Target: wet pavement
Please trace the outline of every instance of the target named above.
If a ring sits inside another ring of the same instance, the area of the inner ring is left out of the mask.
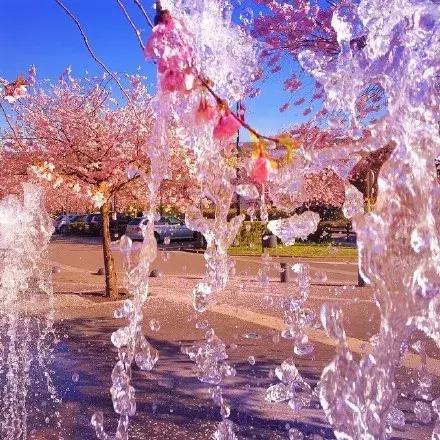
[[[203,257],[195,253],[161,251],[155,265],[163,275],[151,280],[151,296],[144,310],[144,334],[161,355],[153,371],[147,373],[134,369],[132,380],[136,390],[137,412],[130,422],[130,438],[136,440],[150,439],[209,440],[221,418],[209,395],[209,386],[198,381],[193,370],[193,364],[181,349],[203,339],[205,330],[196,329],[196,323],[206,320],[226,344],[230,363],[237,369],[236,377],[224,379],[224,396],[231,406],[231,419],[235,425],[238,439],[288,439],[288,428],[298,428],[307,440],[315,440],[314,434],[326,439],[335,438],[316,399],[306,408],[296,413],[285,403],[273,404],[265,401],[265,389],[278,381],[273,376],[274,369],[287,358],[293,358],[299,371],[312,387],[317,383],[322,370],[334,357],[334,345],[318,327],[308,334],[316,348],[310,356],[298,357],[293,352],[292,343],[277,336],[284,327],[279,301],[293,295],[293,285],[278,283],[277,261],[270,261],[269,282],[265,288],[258,280],[262,259],[250,257],[236,257],[236,273],[225,292],[216,296],[209,311],[200,316],[195,313],[191,304],[191,291],[203,272]],[[51,244],[50,259],[62,270],[55,275],[56,330],[60,342],[54,348],[52,374],[61,398],[49,419],[34,425],[29,438],[36,440],[46,439],[85,440],[96,438],[89,421],[96,410],[104,412],[106,429],[111,435],[115,432],[117,421],[110,398],[111,372],[117,357],[116,351],[110,341],[111,333],[125,322],[111,318],[117,303],[104,300],[99,295],[103,285],[102,276],[93,275],[94,268],[101,264],[99,244],[63,242]],[[312,287],[307,306],[316,313],[324,302],[336,302],[344,310],[344,322],[353,352],[358,356],[378,329],[379,317],[370,288],[356,288],[357,268],[353,261],[335,261],[311,260]],[[405,413],[407,423],[404,429],[394,433],[393,439],[430,440],[434,422],[419,424],[412,410],[417,399],[413,394],[420,364],[419,357],[412,355],[404,359],[397,377],[401,394],[398,405]],[[438,349],[428,346],[429,368],[434,379],[433,396],[440,396]],[[44,395],[31,384],[28,403],[31,408],[44,405]],[[160,322],[160,331],[153,331],[148,324],[152,318]],[[55,428],[58,420],[61,428]]]

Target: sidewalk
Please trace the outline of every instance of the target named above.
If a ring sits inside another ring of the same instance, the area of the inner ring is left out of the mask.
[[[175,251],[168,254],[160,252],[155,266],[163,275],[149,280],[151,296],[144,310],[144,333],[160,353],[160,359],[152,373],[134,372],[133,381],[137,396],[138,412],[132,420],[131,439],[188,439],[201,440],[210,439],[220,419],[218,409],[212,405],[207,386],[194,377],[192,362],[181,352],[181,348],[203,338],[204,330],[196,329],[196,323],[206,321],[227,344],[230,361],[238,371],[236,377],[224,381],[224,393],[231,406],[231,419],[236,425],[238,439],[288,439],[287,427],[299,428],[308,440],[315,434],[327,439],[334,437],[316,401],[296,415],[286,404],[270,404],[264,400],[265,389],[278,380],[272,378],[274,369],[285,359],[293,357],[300,372],[313,387],[316,383],[323,368],[334,357],[334,347],[321,328],[308,331],[316,350],[311,355],[301,358],[293,354],[292,343],[277,336],[284,327],[281,310],[275,306],[280,298],[292,296],[292,285],[279,283],[276,265],[271,269],[270,297],[257,279],[262,260],[251,257],[236,257],[237,273],[224,292],[216,296],[209,311],[200,316],[192,309],[192,288],[203,275],[203,256]],[[101,264],[100,249],[88,244],[56,244],[51,244],[50,255],[53,265],[60,267],[61,272],[54,275],[58,329],[65,336],[56,348],[54,367],[58,385],[65,390],[60,411],[63,417],[64,439],[94,439],[89,422],[93,412],[98,409],[104,412],[107,426],[113,433],[117,417],[112,410],[109,391],[111,371],[115,360],[115,350],[110,341],[111,332],[125,323],[111,317],[117,304],[87,293],[103,290],[103,276],[92,275]],[[368,339],[378,331],[378,315],[370,288],[355,288],[357,266],[348,262],[313,261],[312,266],[312,287],[307,306],[317,313],[324,302],[337,302],[344,310],[344,321],[351,349],[358,354],[369,350]],[[399,398],[399,407],[404,409],[407,420],[405,429],[395,433],[394,439],[428,440],[434,424],[418,425],[412,412],[411,381],[416,379],[421,360],[413,354],[405,358],[398,380],[409,397]],[[434,377],[433,395],[438,396],[440,368],[437,349],[430,348],[428,366]],[[151,318],[160,321],[160,331],[152,331],[149,325]],[[249,356],[255,357],[255,365],[249,364]],[[72,381],[72,374],[78,375],[78,381]],[[322,272],[328,275],[324,282]]]

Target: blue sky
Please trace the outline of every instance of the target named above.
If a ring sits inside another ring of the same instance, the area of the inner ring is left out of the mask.
[[[39,77],[56,79],[69,64],[75,76],[81,76],[87,71],[92,74],[100,71],[85,48],[79,32],[73,23],[53,0],[1,0],[0,51],[0,77],[12,80],[20,73],[25,73],[30,65],[35,64]],[[155,82],[155,69],[153,65],[145,61],[133,32],[114,0],[64,0],[65,4],[76,14],[82,24],[97,55],[102,58],[112,71],[134,73],[140,65],[140,72],[147,76],[152,86]],[[293,107],[287,111],[280,114],[279,107],[293,96],[282,90],[282,81],[291,69],[297,68],[293,62],[285,63],[281,75],[270,75],[262,85],[262,93],[258,98],[246,100],[248,121],[260,131],[269,134],[274,134],[302,120],[303,107]],[[145,31],[143,37],[147,40],[149,31],[131,0],[125,2],[135,20]],[[144,4],[149,6],[152,15],[152,0],[145,0]]]

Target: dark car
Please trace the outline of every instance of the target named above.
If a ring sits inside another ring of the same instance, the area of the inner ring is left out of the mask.
[[[115,217],[113,212],[110,216],[110,232],[113,237],[117,237],[125,234],[125,231],[128,224],[133,218],[123,213],[117,213]],[[96,236],[102,236],[102,214],[93,214],[89,220],[89,233]]]
[[[86,229],[86,220],[88,215],[86,214],[84,215],[79,215],[77,216],[70,222],[69,227],[69,234],[83,234],[87,232]]]

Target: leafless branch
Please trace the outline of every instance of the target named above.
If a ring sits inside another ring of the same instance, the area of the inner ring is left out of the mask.
[[[8,115],[2,103],[0,101],[0,107],[5,117],[5,119],[8,125],[12,131],[15,137],[18,138],[16,131],[12,124]]]
[[[130,16],[122,1],[123,0],[116,0],[116,1],[130,24],[136,35],[142,50],[144,50],[145,46],[142,41],[141,36],[140,30],[137,28],[134,22]]]
[[[140,10],[142,14],[151,28],[155,27],[154,26],[153,22],[146,11],[145,10],[140,0],[134,0],[134,2],[136,5]]]
[[[121,83],[115,74],[106,66],[104,62],[99,59],[92,48],[89,42],[88,38],[83,29],[79,21],[76,17],[64,4],[61,0],[54,0],[64,11],[72,20],[76,25],[83,39],[85,45],[93,60],[113,79],[120,89],[121,91],[128,101],[130,101],[130,98],[123,87]]]

